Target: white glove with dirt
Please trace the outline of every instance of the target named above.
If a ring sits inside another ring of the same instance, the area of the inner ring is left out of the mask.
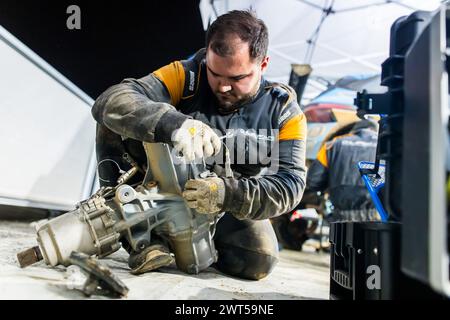
[[[173,145],[175,150],[182,154],[187,161],[193,161],[197,158],[206,158],[219,153],[222,145],[220,138],[209,126],[200,121],[191,119],[187,119],[182,124],[180,128],[174,131],[172,138]]]

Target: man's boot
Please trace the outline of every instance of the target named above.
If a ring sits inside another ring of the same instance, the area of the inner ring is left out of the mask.
[[[131,274],[140,274],[158,269],[159,268],[172,264],[175,260],[170,254],[169,250],[164,246],[160,244],[156,244],[145,248],[141,253],[131,252],[129,257],[128,264],[131,269]]]

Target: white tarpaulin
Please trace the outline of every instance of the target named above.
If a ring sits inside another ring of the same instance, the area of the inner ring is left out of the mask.
[[[282,0],[275,1],[271,0],[202,0],[200,6],[203,22],[205,28],[220,15],[234,9],[246,9],[251,8],[257,13],[258,17],[264,20],[269,29],[269,48],[270,64],[266,74],[267,79],[287,83],[291,69],[291,63],[310,63],[313,69],[311,76],[304,94],[304,99],[309,100],[325,89],[327,81],[333,82],[339,78],[347,75],[364,74],[376,74],[381,72],[381,64],[388,56],[389,49],[390,27],[397,18],[408,15],[417,10],[425,10],[430,11],[438,8],[441,1],[437,0]]]
[[[1,170],[0,189],[0,204],[15,205],[60,210],[68,210],[73,208],[76,202],[89,196],[93,187],[95,172],[94,146],[95,142],[95,122],[91,116],[90,109],[93,101],[70,82],[26,47],[0,26],[0,166]]]

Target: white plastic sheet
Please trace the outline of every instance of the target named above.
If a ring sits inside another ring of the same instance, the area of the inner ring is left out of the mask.
[[[59,210],[70,210],[78,201],[87,197],[92,191],[95,173],[95,158],[94,154],[95,134],[95,123],[89,111],[93,101],[70,82],[26,47],[0,26],[0,204],[16,205]]]

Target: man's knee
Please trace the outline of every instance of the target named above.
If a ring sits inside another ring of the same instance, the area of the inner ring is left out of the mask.
[[[262,253],[238,247],[229,246],[225,248],[219,248],[219,258],[216,267],[222,272],[232,276],[252,280],[259,280],[264,278],[269,275],[277,263],[278,261],[278,255],[275,251],[273,254]]]
[[[226,215],[218,222],[215,240],[215,245],[219,255],[217,265],[218,269],[223,272],[230,275],[246,279],[257,280],[264,278],[273,270],[278,260],[278,245],[275,233],[269,220],[254,221],[248,220],[239,220],[230,215]]]

